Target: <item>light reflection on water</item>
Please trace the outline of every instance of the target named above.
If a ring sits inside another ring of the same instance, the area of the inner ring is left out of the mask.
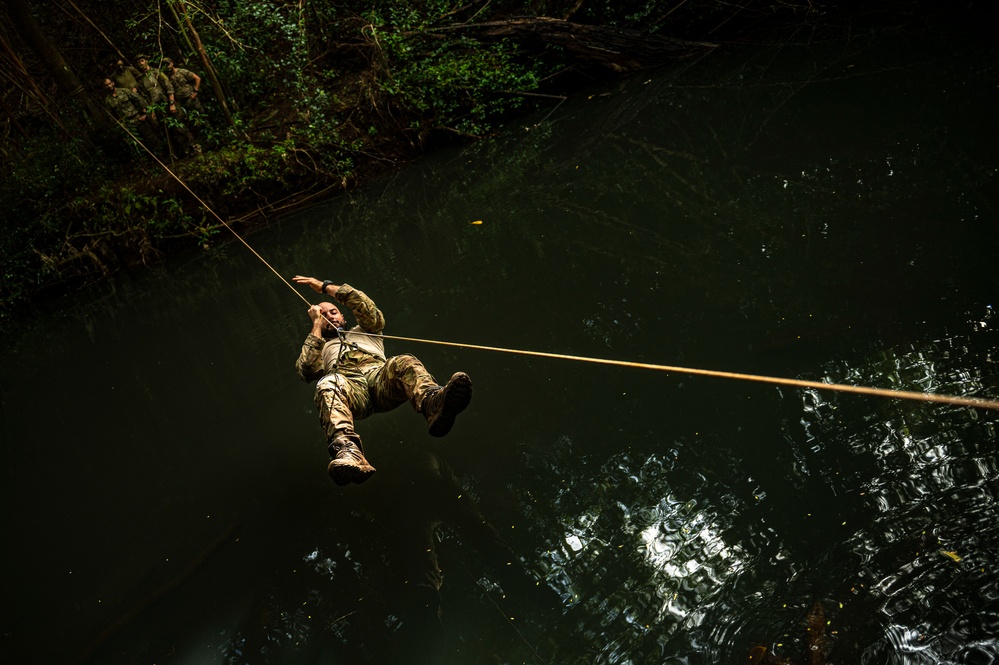
[[[844,441],[854,455],[872,454],[879,472],[862,482],[862,494],[872,513],[871,524],[853,535],[845,544],[864,565],[856,571],[849,602],[842,600],[843,624],[861,634],[868,633],[871,643],[849,644],[861,648],[867,662],[979,662],[999,646],[993,631],[976,632],[977,644],[967,645],[967,628],[995,611],[995,602],[988,599],[997,582],[990,568],[999,538],[996,526],[996,502],[995,415],[965,408],[913,409],[897,408],[859,431],[845,433]],[[982,387],[981,370],[989,353],[968,336],[954,336],[884,357],[890,369],[882,375],[901,386],[917,384],[928,390],[957,394],[977,393]],[[879,362],[852,373],[862,382],[879,368]],[[821,408],[811,412],[820,419]],[[887,639],[881,641],[878,625]]]
[[[999,532],[996,523],[996,415],[967,408],[892,402],[870,411],[870,405],[812,390],[801,391],[800,434],[790,433],[792,475],[779,481],[807,488],[817,481],[827,487],[829,500],[851,502],[853,507],[820,517],[811,513],[786,518],[799,507],[784,505],[767,510],[769,481],[742,478],[752,491],[720,490],[718,483],[739,483],[739,460],[676,485],[677,474],[686,475],[691,469],[675,461],[690,442],[677,442],[672,451],[641,457],[622,452],[611,456],[592,476],[570,478],[576,444],[565,436],[551,449],[557,454],[530,464],[540,472],[539,483],[563,481],[551,508],[562,520],[558,548],[545,553],[549,583],[566,599],[568,625],[590,643],[606,644],[595,662],[748,662],[752,647],[766,646],[765,662],[806,662],[815,647],[831,662],[897,663],[990,662],[999,644],[994,630],[997,581],[992,569]],[[841,360],[826,367],[825,381],[866,385],[885,384],[957,394],[978,394],[995,375],[983,375],[993,340],[956,335],[917,346],[882,350],[856,366]],[[811,547],[773,523],[813,520],[825,521],[813,531]],[[821,635],[809,635],[806,623],[819,610]],[[593,486],[585,501],[571,488]]]

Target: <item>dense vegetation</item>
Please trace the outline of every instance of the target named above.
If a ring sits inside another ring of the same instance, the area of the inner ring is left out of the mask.
[[[202,203],[231,224],[248,224],[340,190],[396,166],[441,142],[487,136],[497,121],[537,104],[550,104],[582,83],[707,51],[715,41],[806,38],[832,21],[829,7],[812,0],[747,0],[741,5],[715,0],[516,0],[389,0],[377,3],[356,1],[210,0],[196,5],[185,0],[101,2],[86,0],[47,2],[9,0],[0,11],[0,153],[0,220],[0,312],[44,293],[86,284],[125,267],[151,263],[172,247],[205,245],[219,234],[223,224]],[[102,83],[115,59],[133,61],[141,51],[154,67],[166,56],[203,77],[204,113],[188,116],[204,154],[182,159],[170,148],[146,152],[104,108]],[[896,21],[901,6],[883,2],[862,11]]]

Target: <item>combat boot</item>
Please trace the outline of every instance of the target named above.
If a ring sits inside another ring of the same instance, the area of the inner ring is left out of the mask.
[[[470,377],[463,372],[456,372],[444,387],[439,386],[429,389],[421,404],[421,410],[429,424],[429,435],[436,437],[443,437],[452,429],[456,416],[469,405],[472,395],[472,385]]]
[[[375,472],[375,468],[369,464],[364,455],[359,441],[355,441],[345,436],[336,436],[329,444],[328,449],[332,459],[328,466],[328,473],[333,481],[338,485],[342,486],[352,482],[360,484],[366,480]]]

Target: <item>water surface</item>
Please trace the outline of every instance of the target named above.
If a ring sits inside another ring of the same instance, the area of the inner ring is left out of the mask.
[[[7,336],[0,379],[3,449],[5,558],[3,654],[13,662],[173,663],[490,662],[693,663],[808,662],[815,649],[832,663],[985,663],[999,658],[996,412],[777,387],[410,342],[388,342],[390,353],[415,352],[442,381],[458,368],[474,377],[476,396],[449,438],[434,441],[408,406],[359,423],[368,455],[379,471],[365,486],[335,487],[325,475],[327,457],[309,385],[298,382],[292,366],[308,327],[305,303],[241,246],[234,243],[51,302]],[[771,49],[725,49],[701,60],[598,88],[511,126],[493,140],[433,155],[391,177],[246,238],[282,275],[311,274],[365,289],[387,314],[389,335],[950,394],[999,397],[997,293],[996,54],[973,40],[901,31]],[[444,572],[438,623],[425,585],[436,564]]]

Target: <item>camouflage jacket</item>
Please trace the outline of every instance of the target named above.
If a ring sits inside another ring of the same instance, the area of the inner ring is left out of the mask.
[[[358,333],[381,334],[385,325],[385,318],[372,300],[362,292],[346,284],[342,284],[334,296],[335,301],[349,308],[359,324],[342,334],[342,339],[325,339],[308,334],[296,363],[296,371],[303,381],[309,382],[339,369],[358,371],[373,365],[380,366],[385,361],[384,340],[379,337],[372,337]]]
[[[113,94],[110,94],[105,98],[104,103],[114,114],[118,118],[123,120],[134,121],[138,119],[145,111],[145,101],[136,93],[128,89],[118,87]]]
[[[174,73],[168,77],[173,87],[176,100],[184,100],[191,96],[195,91],[193,86],[196,80],[195,76],[191,71],[180,68],[175,68]]]
[[[139,82],[139,88],[144,91],[151,104],[166,104],[169,100],[169,95],[174,94],[174,89],[169,79],[160,70],[151,68],[143,74]]]
[[[116,69],[110,76],[118,88],[124,88],[130,90],[139,88],[138,82],[142,77],[141,73],[131,65]]]

